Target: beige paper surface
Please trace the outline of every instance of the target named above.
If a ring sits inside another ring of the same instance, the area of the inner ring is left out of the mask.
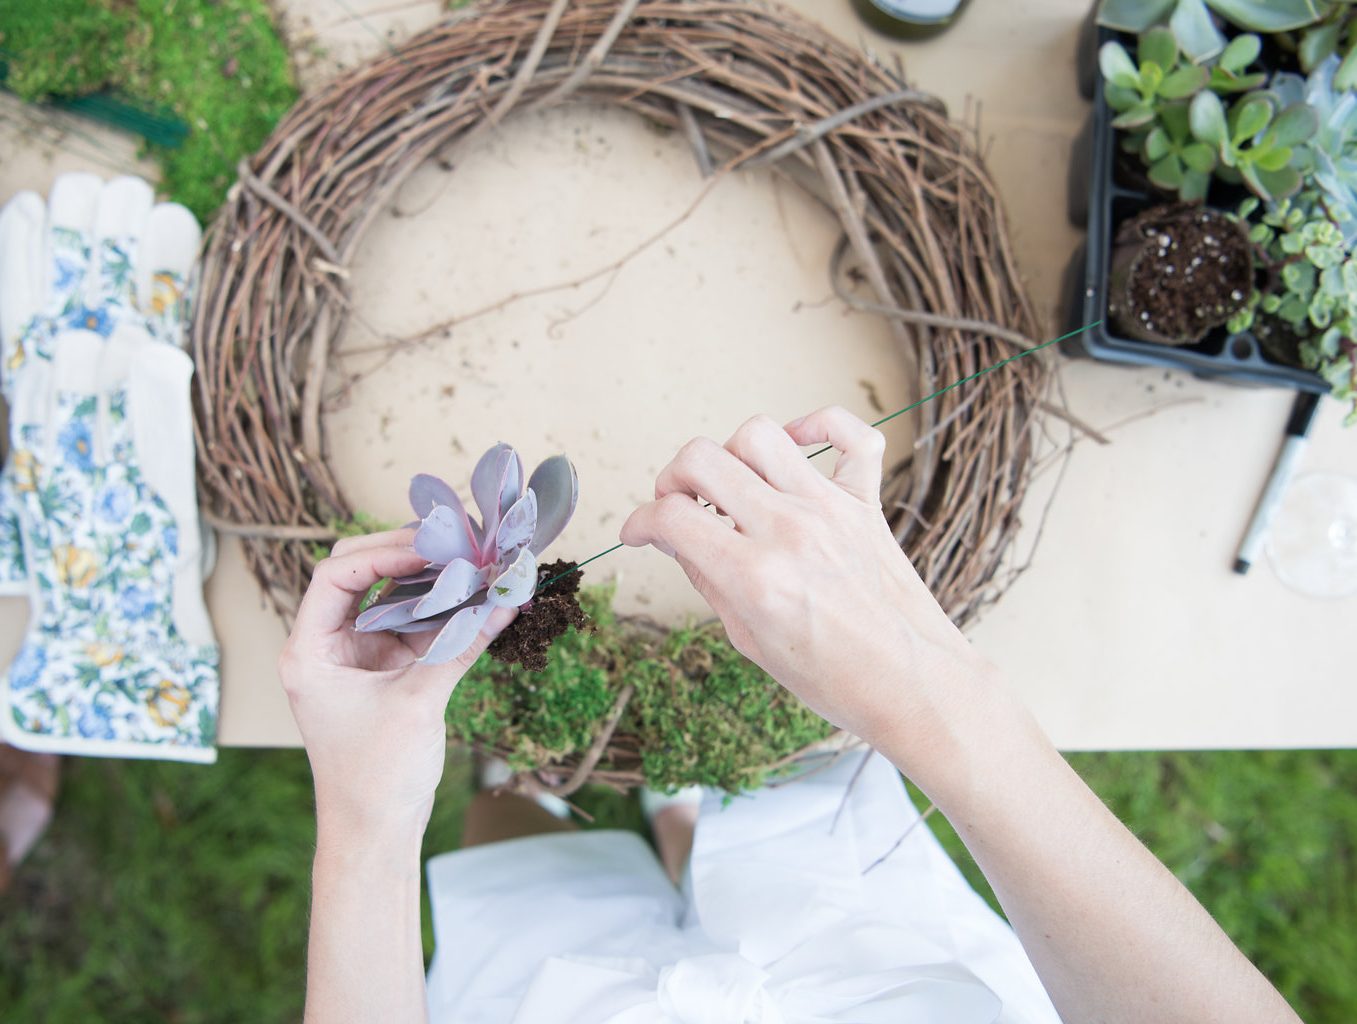
[[[874,420],[866,380],[887,412],[907,402],[908,383],[883,325],[831,301],[825,266],[836,226],[792,185],[766,174],[723,182],[675,226],[703,187],[683,142],[612,109],[581,106],[514,118],[449,171],[423,168],[373,228],[351,278],[365,321],[393,336],[605,267],[670,225],[675,225],[615,274],[512,303],[456,326],[445,340],[396,357],[337,400],[327,420],[333,465],[354,506],[393,522],[406,519],[403,490],[413,471],[441,472],[461,489],[477,454],[499,439],[515,444],[530,465],[556,451],[568,452],[581,474],[577,517],[550,555],[582,559],[612,545],[629,509],[650,497],[654,476],[683,441],[699,433],[721,440],[758,410],[784,419],[833,401]],[[1029,568],[970,635],[1010,676],[1058,744],[1067,749],[1343,745],[1357,744],[1357,692],[1335,637],[1350,636],[1357,601],[1320,602],[1288,591],[1263,562],[1246,578],[1229,572],[1234,552],[1281,438],[1291,396],[1091,363],[1062,362],[1063,382],[1073,413],[1107,434],[1112,444],[1078,443],[1066,466]],[[1017,257],[1050,333],[1059,331],[1059,278],[1082,233],[1065,222],[1068,148],[1088,109],[1074,88],[1072,56],[1082,2],[1047,0],[1022,5],[976,0],[956,27],[931,43],[895,44],[861,27],[846,0],[798,0],[792,5],[887,59],[899,52],[910,81],[943,97],[957,114],[978,100],[987,159],[1006,201]],[[232,541],[226,543],[207,594],[224,651],[223,743],[265,746],[298,742],[274,669],[284,630],[265,609]],[[437,17],[434,4],[408,4],[359,22],[323,0],[288,0],[285,24],[311,84],[379,49],[373,30],[399,41]],[[619,578],[618,607],[674,622],[711,613],[670,560],[652,551],[621,550],[589,567],[588,579]],[[1357,473],[1357,432],[1341,433],[1339,406],[1326,402],[1301,469]],[[1054,462],[1032,489],[1017,553],[1026,560],[1060,466]],[[50,164],[0,170],[0,195],[50,182]],[[0,604],[0,661],[17,643],[21,605]],[[355,323],[340,346],[357,350],[381,341]],[[889,431],[891,463],[909,441],[898,429]],[[370,354],[340,361],[350,372],[373,366]],[[392,5],[354,1],[356,13]]]

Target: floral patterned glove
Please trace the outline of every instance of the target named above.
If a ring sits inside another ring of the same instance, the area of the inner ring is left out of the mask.
[[[182,288],[197,248],[198,226],[181,206],[151,206],[151,189],[136,179],[118,179],[106,185],[88,174],[59,178],[46,211],[34,195],[16,197],[0,218],[0,278],[12,454],[5,473],[12,513],[17,508],[33,610],[26,642],[0,685],[0,734],[17,746],[75,753],[213,761],[218,699],[218,652],[202,597],[189,384],[193,364],[182,350]],[[11,271],[22,265],[40,269],[27,278]],[[171,268],[150,275],[147,266]]]
[[[51,359],[52,338],[62,327],[80,327],[107,337],[118,324],[127,320],[141,324],[158,340],[183,345],[187,282],[202,232],[191,214],[177,203],[154,206],[152,189],[141,179],[125,177],[106,183],[92,174],[67,174],[55,180],[49,205],[33,192],[20,192],[0,212],[0,393],[12,406],[16,384],[34,359]],[[0,594],[26,594],[28,587],[23,539],[14,487],[15,470],[11,460],[0,471]]]

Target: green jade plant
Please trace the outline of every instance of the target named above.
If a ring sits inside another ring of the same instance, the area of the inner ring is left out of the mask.
[[[1301,102],[1282,107],[1276,95],[1263,92],[1249,93],[1230,106],[1228,112],[1217,93],[1205,89],[1195,95],[1189,107],[1190,130],[1194,138],[1214,148],[1219,164],[1215,173],[1226,182],[1241,182],[1262,199],[1272,199],[1294,194],[1301,186],[1305,157],[1302,145],[1315,133],[1318,123],[1315,113]]]
[[[1204,199],[1218,162],[1217,148],[1193,135],[1188,101],[1205,89],[1222,94],[1246,92],[1259,86],[1266,76],[1247,70],[1260,53],[1261,43],[1256,35],[1242,35],[1231,41],[1211,67],[1185,63],[1172,32],[1162,26],[1145,31],[1137,42],[1137,61],[1133,61],[1122,44],[1110,40],[1099,49],[1099,65],[1107,84],[1103,95],[1117,115],[1111,124],[1124,132],[1122,149],[1140,156],[1152,184],[1167,192],[1175,192],[1183,202]]]
[[[1254,290],[1247,303],[1226,325],[1233,333],[1253,329],[1268,348],[1286,354],[1286,345],[1294,345],[1294,357],[1305,367],[1317,371],[1328,383],[1334,397],[1354,403],[1345,421],[1348,426],[1357,425],[1357,257],[1346,242],[1340,225],[1348,212],[1328,207],[1324,195],[1317,190],[1308,190],[1293,199],[1285,199],[1265,210],[1249,230],[1257,267],[1269,278],[1266,287]],[[1259,210],[1258,200],[1251,197],[1242,203],[1235,217],[1245,223]],[[1279,323],[1289,337],[1276,341]]]

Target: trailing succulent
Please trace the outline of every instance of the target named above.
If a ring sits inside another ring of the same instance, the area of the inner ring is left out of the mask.
[[[1293,199],[1283,200],[1262,212],[1250,229],[1256,263],[1271,281],[1265,291],[1255,290],[1244,308],[1226,325],[1233,332],[1259,328],[1261,319],[1270,318],[1284,325],[1293,337],[1300,364],[1321,374],[1329,384],[1335,397],[1354,402],[1346,424],[1357,425],[1357,260],[1340,227],[1348,212],[1328,206],[1326,197],[1317,190],[1307,190]],[[1257,199],[1246,199],[1236,214],[1245,223],[1259,211]]]
[[[408,499],[418,519],[414,548],[428,563],[420,572],[391,581],[359,615],[354,626],[361,631],[389,630],[402,633],[439,631],[420,661],[431,663],[447,662],[469,649],[495,607],[521,607],[530,604],[538,586],[537,556],[562,532],[574,512],[578,496],[577,474],[565,455],[552,456],[541,463],[524,485],[524,464],[513,448],[501,442],[485,452],[472,472],[471,490],[482,519],[471,518],[452,487],[439,478],[423,473],[412,478]]]

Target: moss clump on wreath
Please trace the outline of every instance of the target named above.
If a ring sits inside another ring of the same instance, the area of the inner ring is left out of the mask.
[[[584,629],[572,624],[551,646],[540,672],[482,657],[457,686],[447,712],[451,737],[505,757],[514,771],[542,773],[544,766],[559,765],[566,776],[571,762],[584,756],[604,728],[624,686],[631,684],[633,693],[593,774],[621,785],[640,781],[663,790],[696,783],[737,791],[760,785],[777,762],[834,733],[833,728],[733,648],[719,623],[672,630],[663,637],[617,617],[612,608],[613,584],[580,587],[578,602],[593,626]]]

